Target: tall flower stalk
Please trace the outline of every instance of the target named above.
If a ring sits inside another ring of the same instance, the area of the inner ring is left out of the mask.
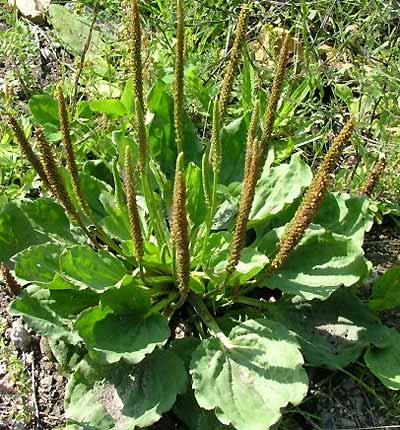
[[[131,237],[135,247],[135,256],[141,271],[143,254],[143,238],[137,202],[136,188],[135,171],[132,160],[130,148],[127,145],[125,152],[125,192],[127,200],[127,204]]]
[[[285,263],[293,249],[297,246],[311,222],[313,217],[318,210],[326,194],[327,189],[339,155],[342,151],[352,134],[355,124],[354,120],[350,119],[335,138],[330,148],[324,158],[312,181],[312,182],[293,218],[287,227],[283,237],[279,245],[278,251],[267,271],[268,276],[280,268]]]
[[[263,123],[263,127],[261,139],[261,153],[259,159],[258,176],[261,176],[265,163],[268,151],[268,145],[273,129],[274,122],[276,117],[277,108],[281,92],[281,88],[285,76],[286,66],[288,59],[288,51],[290,39],[290,33],[288,32],[284,38],[281,47],[278,62],[273,81],[273,83],[267,108],[265,112]]]
[[[245,243],[247,225],[251,210],[255,194],[256,185],[258,180],[259,144],[257,137],[257,131],[259,115],[259,104],[257,102],[253,110],[252,116],[247,138],[245,164],[243,186],[238,215],[231,245],[230,254],[226,270],[227,278],[233,273],[239,261],[241,252]]]
[[[184,88],[184,15],[183,0],[177,0],[177,20],[176,43],[175,70],[174,97],[174,116],[175,138],[178,154],[183,152],[183,110]]]
[[[67,108],[61,86],[58,86],[56,93],[57,99],[61,133],[63,146],[66,160],[67,168],[70,174],[71,179],[74,192],[77,198],[79,204],[83,212],[89,219],[96,229],[96,235],[107,245],[119,253],[120,248],[110,239],[96,220],[90,207],[82,192],[77,164],[71,136]]]
[[[212,170],[213,182],[211,192],[209,191],[208,182],[208,178],[203,178],[203,189],[205,197],[209,207],[205,225],[205,232],[203,249],[201,261],[204,261],[205,252],[207,247],[212,224],[216,209],[216,193],[219,180],[222,157],[222,151],[220,138],[221,130],[227,110],[233,86],[236,70],[238,66],[241,54],[241,45],[245,37],[249,12],[248,5],[244,4],[239,15],[237,22],[234,41],[232,46],[228,63],[226,68],[222,85],[220,92],[214,102],[212,124],[212,131],[209,160],[212,166]]]
[[[27,139],[20,125],[15,117],[9,115],[8,119],[8,123],[14,135],[15,140],[23,153],[39,176],[42,181],[49,190],[51,190],[51,186],[48,178],[46,174],[45,169],[41,161],[34,151],[31,144]]]
[[[384,170],[386,165],[386,161],[384,158],[380,158],[376,163],[374,167],[370,173],[367,177],[365,181],[362,185],[359,191],[360,196],[361,195],[369,196],[371,195],[378,180]]]
[[[38,144],[41,160],[43,166],[50,185],[50,189],[55,197],[64,208],[67,213],[82,229],[89,238],[95,243],[93,236],[87,229],[78,210],[74,206],[62,179],[60,172],[49,143],[44,135],[43,129],[40,126],[35,131],[35,137]]]
[[[188,294],[189,288],[190,267],[189,234],[189,228],[186,210],[186,190],[183,166],[183,153],[181,152],[178,156],[176,164],[171,221],[171,231],[172,241],[175,253],[175,265],[176,279],[181,298],[179,305],[182,305]]]
[[[150,219],[154,221],[154,227],[155,235],[159,244],[163,245],[165,244],[169,245],[168,234],[168,230],[165,221],[162,217],[161,212],[156,205],[149,179],[149,162],[148,143],[145,124],[145,114],[146,110],[144,100],[143,79],[142,46],[142,35],[139,6],[138,0],[131,0],[130,7],[130,25],[131,47],[131,64],[133,87],[135,102],[135,112],[134,127],[136,134],[138,145],[138,169],[140,176],[142,189],[149,212]]]

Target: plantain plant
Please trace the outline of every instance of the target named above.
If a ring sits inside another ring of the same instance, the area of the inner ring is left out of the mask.
[[[205,143],[201,160],[197,158],[198,143],[188,129],[189,120],[184,110],[184,0],[176,1],[177,28],[173,109],[166,126],[175,145],[164,148],[165,136],[157,124],[157,114],[149,123],[147,115],[163,97],[168,98],[165,87],[157,86],[158,96],[150,104],[143,87],[142,39],[138,0],[132,0],[130,9],[132,68],[132,125],[134,140],[123,139],[118,158],[111,163],[112,184],[79,170],[68,111],[61,85],[56,90],[64,156],[58,157],[43,128],[37,125],[32,144],[13,115],[7,118],[16,142],[42,181],[46,196],[34,200],[7,204],[0,213],[0,259],[13,265],[15,277],[5,264],[1,270],[10,294],[18,294],[10,307],[11,314],[21,315],[32,329],[48,339],[53,354],[69,377],[65,401],[66,429],[127,430],[152,426],[168,411],[189,429],[214,429],[265,430],[276,424],[287,404],[298,405],[307,394],[308,379],[304,364],[339,369],[359,359],[364,351],[373,372],[392,389],[400,388],[398,373],[387,367],[397,352],[392,348],[399,335],[381,324],[378,318],[357,298],[351,286],[359,284],[370,272],[362,248],[364,234],[371,226],[367,195],[359,192],[353,195],[328,191],[339,156],[349,142],[356,123],[350,118],[338,133],[314,175],[298,153],[291,156],[287,163],[275,164],[270,144],[287,66],[289,34],[283,41],[267,105],[263,106],[256,93],[251,114],[227,124],[227,112],[246,34],[248,6],[242,6],[223,83],[213,105],[211,138]],[[167,160],[174,159],[174,168],[166,166]]]

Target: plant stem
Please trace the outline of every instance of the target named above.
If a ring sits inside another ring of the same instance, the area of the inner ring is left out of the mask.
[[[141,178],[142,188],[149,214],[150,219],[153,221],[154,225],[155,235],[158,243],[161,247],[163,244],[167,245],[168,250],[171,256],[172,254],[171,245],[170,245],[168,232],[167,228],[160,215],[161,211],[156,209],[154,202],[153,196],[149,184],[149,174],[146,168],[142,173]]]
[[[191,304],[195,310],[198,315],[210,331],[212,335],[219,339],[227,348],[232,347],[231,343],[222,331],[204,303],[202,299],[198,296],[194,294],[189,294],[188,300]]]
[[[168,296],[161,300],[152,307],[145,316],[145,318],[146,318],[152,315],[152,314],[160,312],[179,297],[178,293],[174,291],[175,292],[171,292]]]
[[[208,245],[208,241],[211,231],[212,224],[214,217],[215,213],[216,199],[217,189],[219,177],[219,169],[214,171],[213,184],[211,196],[211,202],[209,211],[207,215],[206,226],[204,241],[201,257],[201,263],[204,264],[205,254]]]

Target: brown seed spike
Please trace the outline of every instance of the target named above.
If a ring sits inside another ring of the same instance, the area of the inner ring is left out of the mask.
[[[367,177],[365,182],[360,189],[359,192],[360,195],[370,196],[371,195],[378,180],[380,176],[384,170],[386,165],[386,161],[383,157],[376,162],[376,163],[373,169]]]
[[[137,261],[141,262],[143,255],[143,240],[141,226],[136,197],[136,186],[135,175],[129,146],[127,145],[125,152],[125,191],[127,199],[127,203],[131,237],[135,246],[135,253]]]
[[[280,268],[286,261],[292,251],[300,241],[311,222],[313,217],[319,208],[327,191],[331,175],[336,165],[338,156],[342,151],[345,145],[350,138],[355,126],[354,120],[350,119],[335,138],[324,159],[314,177],[311,184],[293,218],[286,229],[285,233],[279,245],[278,251],[267,271],[268,276]]]
[[[177,160],[177,165],[175,175],[174,191],[171,221],[171,233],[173,244],[175,248],[176,264],[176,272],[178,287],[181,293],[181,296],[186,296],[188,291],[190,272],[189,234],[189,229],[186,211],[186,193],[185,182],[182,164],[183,164],[183,154],[180,153]]]
[[[38,127],[35,131],[35,138],[36,138],[41,156],[41,161],[44,168],[50,184],[50,188],[55,197],[59,201],[66,211],[76,222],[81,223],[80,218],[77,212],[73,206],[58,169],[57,163],[54,158],[53,153],[47,140],[44,135],[42,127]]]
[[[184,13],[183,0],[177,0],[177,24],[176,47],[175,73],[174,94],[174,115],[175,137],[178,153],[183,152],[183,109],[184,87]]]
[[[261,153],[259,165],[259,177],[262,173],[267,155],[267,146],[272,132],[282,85],[284,79],[287,61],[288,61],[288,55],[289,43],[291,39],[290,33],[288,31],[282,43],[277,66],[274,78],[270,96],[263,123],[263,130],[261,140]]]
[[[220,121],[222,124],[226,113],[233,86],[235,71],[238,64],[241,52],[241,45],[246,33],[249,10],[248,5],[244,4],[239,15],[236,28],[235,37],[231,51],[229,61],[226,70],[219,98]]]
[[[133,90],[135,98],[135,120],[134,125],[138,140],[139,154],[139,161],[138,166],[141,173],[147,171],[148,146],[145,125],[145,111],[143,84],[143,68],[141,51],[142,49],[142,33],[140,21],[140,14],[138,0],[131,0],[130,17],[131,51],[131,62],[133,82]]]
[[[233,273],[239,261],[241,252],[245,243],[245,239],[248,221],[254,199],[256,186],[257,182],[259,149],[259,143],[257,139],[257,131],[259,115],[259,103],[257,102],[253,110],[247,138],[243,186],[238,214],[234,233],[231,245],[230,255],[226,270],[228,276]]]
[[[11,273],[9,269],[4,263],[0,263],[0,273],[3,279],[3,281],[7,289],[8,294],[11,296],[17,296],[20,292],[22,288],[17,282],[13,275]]]
[[[40,160],[38,156],[35,154],[31,145],[28,141],[24,133],[17,120],[12,116],[8,116],[8,123],[14,135],[15,139],[21,150],[37,173],[42,181],[49,190],[51,187],[43,165]]]
[[[130,17],[131,51],[131,57],[132,65],[131,63],[133,78],[133,86],[134,94],[139,103],[143,112],[144,108],[143,83],[143,70],[141,53],[142,35],[139,6],[138,0],[131,0]]]

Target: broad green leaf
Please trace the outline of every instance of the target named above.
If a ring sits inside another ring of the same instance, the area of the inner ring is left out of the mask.
[[[171,178],[175,169],[175,163],[177,152],[174,135],[173,122],[173,101],[171,95],[168,93],[166,84],[162,81],[158,81],[151,90],[148,96],[147,104],[149,111],[154,115],[149,125],[149,143],[151,154],[158,162],[164,174]],[[191,161],[200,165],[201,153],[201,143],[198,138],[196,128],[190,118],[185,113],[183,123],[183,144],[185,156],[185,162],[187,163]]]
[[[202,180],[202,173],[200,168],[193,163],[189,163],[186,172],[187,205],[187,209],[189,217],[195,226],[199,226],[205,221],[207,213],[207,209],[204,196]]]
[[[279,322],[295,333],[307,362],[314,366],[321,366],[336,369],[344,368],[352,362],[356,361],[366,347],[372,344],[383,347],[387,342],[384,326],[352,292],[344,288],[337,291],[324,301],[315,300],[295,306],[291,303],[281,303],[271,306],[268,312],[269,317]]]
[[[227,185],[232,182],[241,182],[243,178],[243,173],[245,152],[245,148],[247,132],[247,122],[245,117],[240,117],[222,128],[221,134],[222,156],[222,161],[220,177],[220,183]]]
[[[88,246],[75,246],[65,250],[60,257],[60,266],[63,277],[67,280],[77,285],[81,288],[89,288],[98,292],[102,292],[114,285],[123,278],[127,271],[121,261],[111,254],[103,250],[95,251]]]
[[[386,330],[389,341],[388,345],[384,348],[371,347],[365,354],[365,361],[371,372],[380,379],[381,382],[387,387],[393,390],[400,390],[400,335],[396,329],[387,329]]]
[[[161,418],[162,414],[171,409],[176,400],[177,395],[185,390],[188,378],[182,362],[176,355],[169,351],[157,350],[138,365],[132,366],[122,362],[112,366],[97,367],[88,361],[83,361],[70,379],[66,388],[65,413],[67,424],[73,424],[75,429],[80,430],[87,429],[88,422],[94,429],[109,430],[129,430],[151,426]]]
[[[96,360],[103,363],[115,363],[123,359],[132,364],[136,364],[140,362],[158,346],[163,346],[170,334],[167,320],[159,314],[146,315],[151,306],[150,297],[148,291],[128,280],[118,288],[113,288],[102,295],[99,306],[90,309],[83,313],[77,321],[75,327],[83,339],[92,357]]]
[[[217,417],[224,425],[232,424],[237,430],[266,430],[279,420],[281,413],[280,409],[290,403],[298,405],[307,393],[307,376],[303,366],[303,359],[295,338],[285,327],[276,322],[265,319],[247,320],[235,327],[225,341],[214,338],[204,340],[194,353],[191,364],[191,371],[196,400],[201,407],[207,410],[215,409]]]
[[[33,230],[31,223],[23,211],[14,203],[8,203],[0,213],[0,261],[8,261],[13,255],[31,245],[45,242],[47,237]]]
[[[300,155],[297,154],[292,156],[289,164],[282,164],[276,167],[270,169],[265,169],[261,178],[256,188],[256,192],[250,217],[250,225],[264,221],[272,215],[278,214],[281,211],[288,205],[294,202],[301,194],[304,189],[311,183],[312,177],[311,170],[307,164],[302,161]]]
[[[51,243],[46,243],[30,247],[19,253],[12,259],[16,262],[15,269],[15,273],[18,278],[26,281],[40,283],[47,283],[53,281],[54,277],[59,270],[59,257],[64,247],[63,245]]]
[[[121,102],[125,108],[127,112],[131,114],[135,112],[135,103],[134,99],[133,88],[132,79],[128,79],[126,83],[120,99]]]
[[[82,170],[82,172],[97,179],[113,187],[114,185],[114,180],[113,175],[108,165],[104,161],[100,160],[89,160],[84,163]]]
[[[71,234],[70,223],[65,213],[65,210],[57,203],[53,199],[47,198],[40,198],[33,201],[25,202],[21,203],[21,208],[28,217],[34,230],[39,232],[47,236],[54,241],[65,242],[75,242],[75,237]]]
[[[377,279],[372,288],[372,295],[368,305],[371,310],[378,311],[392,309],[400,305],[400,266],[394,266]]]
[[[30,246],[51,241],[64,242],[73,242],[74,238],[70,231],[70,225],[63,209],[57,204],[49,198],[41,198],[31,202],[23,202],[18,205],[14,203],[8,203],[0,212],[0,261],[6,261],[12,256]]]
[[[269,288],[277,288],[287,293],[300,296],[308,300],[315,298],[325,299],[340,286],[351,286],[368,274],[368,269],[362,248],[350,238],[327,231],[319,226],[311,224],[304,237],[296,248],[292,251],[287,260],[281,268],[263,281],[263,285]],[[272,243],[277,243],[278,236],[276,231],[272,231],[263,238],[258,247],[259,251],[269,254]],[[281,236],[284,231],[284,227],[279,230]]]
[[[361,246],[364,239],[364,234],[372,227],[373,219],[368,209],[369,203],[367,198],[359,196],[351,196],[345,193],[328,193],[323,202],[319,211],[313,220],[313,224],[318,224],[328,230],[351,238],[353,242],[357,243]]]
[[[49,20],[53,27],[58,37],[66,48],[73,54],[78,56],[82,55],[84,47],[87,41],[91,24],[90,18],[88,19],[76,15],[71,12],[64,6],[52,4],[49,8]],[[94,29],[92,32],[90,45],[86,55],[91,60],[98,59],[105,46],[105,45],[98,30]]]
[[[213,411],[200,408],[195,398],[192,389],[184,394],[178,397],[173,409],[173,411],[184,424],[191,430],[225,430],[232,429],[232,427],[228,427],[220,423],[216,417]]]
[[[114,99],[102,99],[100,100],[94,100],[90,102],[90,109],[94,112],[105,114],[117,118],[126,115],[127,113],[126,107],[124,105],[120,100]]]
[[[231,233],[225,232],[221,232],[210,235],[206,257],[209,258],[207,267],[205,271],[211,279],[218,283],[223,282],[226,277],[226,269],[230,255]],[[252,247],[247,247],[242,250],[239,262],[234,273],[229,278],[229,283],[234,284],[238,283],[242,284],[255,276],[266,266],[269,261],[268,257],[263,253]]]
[[[30,98],[29,103],[29,107],[34,118],[38,122],[42,125],[49,124],[55,127],[59,128],[58,108],[55,98],[48,94],[41,94],[37,95],[34,95]]]
[[[82,173],[80,175],[80,180],[82,191],[88,203],[90,208],[97,219],[100,220],[105,217],[107,213],[101,202],[101,198],[100,198],[103,193],[107,194],[112,194],[112,188],[106,183],[100,180],[95,177]]]
[[[230,251],[232,234],[225,231],[211,234],[208,241],[208,246],[205,254],[205,258],[208,262],[205,271],[212,280],[218,283],[225,281],[226,275],[226,267],[228,263]],[[240,255],[240,259],[235,272],[229,278],[229,284],[242,284],[252,278],[266,266],[269,260],[265,254],[252,247],[248,247],[243,249]]]
[[[62,337],[68,339],[68,342],[75,344],[80,340],[78,333],[72,329],[72,321],[79,312],[88,307],[95,305],[97,302],[97,295],[89,291],[74,291],[72,290],[60,291],[44,289],[36,286],[30,286],[24,290],[14,301],[10,307],[10,312],[14,315],[22,316],[28,325],[36,332],[43,336],[55,338]]]

